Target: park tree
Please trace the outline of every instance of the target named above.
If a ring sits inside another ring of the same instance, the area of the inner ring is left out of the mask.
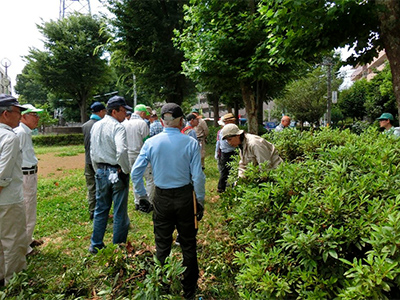
[[[326,111],[327,104],[326,95],[327,90],[326,85],[327,80],[325,70],[321,67],[317,67],[306,76],[298,80],[296,80],[290,83],[285,87],[285,91],[283,95],[275,100],[275,103],[280,110],[291,116],[296,120],[300,122],[302,127],[304,122],[308,122],[311,124],[319,124],[319,121]]]
[[[19,98],[20,101],[33,104],[45,104],[48,99],[48,92],[44,86],[37,80],[38,77],[34,69],[31,64],[26,64],[22,71],[22,73],[17,75],[17,82],[14,88],[16,92],[20,97]]]
[[[338,106],[342,112],[345,117],[351,118],[355,121],[356,120],[362,120],[366,113],[365,103],[366,103],[368,95],[368,82],[366,79],[362,79],[356,81],[349,89],[341,91],[340,96],[338,100]]]
[[[38,83],[45,89],[60,97],[72,99],[72,102],[78,105],[80,110],[81,123],[88,119],[87,113],[88,101],[101,86],[107,83],[110,79],[111,73],[107,61],[103,56],[104,52],[99,45],[104,45],[108,41],[109,37],[101,20],[89,15],[74,14],[66,18],[55,21],[46,22],[37,27],[44,37],[44,51],[34,48],[30,49],[29,54],[25,56],[28,66],[24,76],[20,77],[21,82],[16,85],[27,85],[22,81],[34,77],[33,83]]]
[[[190,4],[185,7],[185,18],[186,26],[183,30],[176,33],[179,46],[185,53],[184,72],[207,88],[212,92],[218,92],[225,90],[240,91],[246,110],[249,132],[257,133],[259,123],[263,120],[259,120],[259,112],[262,112],[262,103],[268,101],[280,91],[293,74],[293,67],[289,64],[271,64],[267,46],[263,47],[264,41],[268,39],[267,27],[261,18],[258,9],[260,1],[254,0],[222,1],[216,0],[190,0]],[[295,63],[300,65],[301,59]]]
[[[266,44],[270,49],[270,54],[274,60],[282,63],[288,60],[298,59],[315,60],[326,52],[338,47],[344,47],[348,45],[354,49],[354,55],[350,56],[346,62],[354,64],[370,62],[380,50],[385,50],[391,67],[393,88],[397,104],[397,109],[400,116],[400,38],[400,1],[396,0],[307,0],[301,1],[279,0],[274,1],[264,0],[260,9],[263,19],[272,29]]]
[[[175,47],[172,40],[174,29],[181,29],[183,25],[183,6],[186,2],[185,0],[175,1],[164,0],[144,1],[120,0],[107,0],[110,11],[116,16],[111,21],[113,25],[115,40],[112,47],[113,54],[112,59],[114,63],[128,67],[130,71],[126,77],[122,76],[122,80],[133,82],[133,73],[136,77],[138,90],[145,97],[152,98],[153,102],[163,100],[180,104],[183,100],[194,92],[194,84],[182,72],[183,52]]]

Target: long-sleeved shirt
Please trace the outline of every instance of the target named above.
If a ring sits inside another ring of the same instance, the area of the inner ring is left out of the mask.
[[[0,192],[0,205],[7,205],[23,202],[23,176],[21,167],[22,163],[22,156],[20,148],[20,140],[10,126],[9,126],[0,122],[0,186],[4,188]]]
[[[101,117],[95,114],[92,114],[87,122],[82,125],[82,130],[84,137],[85,157],[85,163],[87,164],[91,164],[90,151],[90,134],[93,124],[98,121],[101,120]]]
[[[138,195],[142,196],[146,195],[143,179],[143,175],[147,165],[151,163],[153,170],[154,182],[157,187],[163,189],[179,188],[189,184],[193,184],[196,197],[200,204],[204,205],[205,193],[205,176],[202,170],[200,154],[200,148],[196,140],[188,136],[181,133],[179,129],[175,128],[164,128],[163,132],[147,140],[144,144],[137,159],[136,160],[131,173],[132,181],[135,187],[135,191]]]
[[[209,133],[209,129],[207,125],[206,121],[205,121],[201,118],[200,117],[198,125],[195,128],[196,133],[197,137],[197,139],[201,141],[201,142],[205,142],[205,140]]]
[[[217,134],[217,138],[215,152],[215,156],[216,160],[219,156],[218,153],[220,151],[224,153],[229,153],[235,151],[235,147],[232,147],[227,141],[227,140],[222,139],[222,130],[223,129],[219,130]]]
[[[24,168],[28,168],[36,166],[38,162],[38,160],[35,154],[32,139],[32,131],[28,126],[21,122],[20,121],[20,125],[14,129],[14,131],[17,135],[19,137],[20,143],[20,148],[22,152],[22,167]]]
[[[145,140],[149,137],[150,131],[149,127],[145,121],[138,115],[134,113],[129,120],[124,121],[122,124],[126,130],[127,141],[128,153],[129,157],[134,157],[136,158],[139,154]],[[133,164],[133,161],[130,162]]]
[[[163,130],[163,127],[160,121],[158,120],[154,120],[152,124],[151,122],[150,129],[150,137],[151,137],[158,134],[159,132],[160,134]]]
[[[270,143],[261,137],[253,134],[245,133],[240,150],[239,175],[238,173],[239,177],[243,177],[246,167],[250,162],[257,166],[266,161],[270,161],[269,168],[272,169],[276,168],[282,161],[274,145]]]
[[[97,163],[106,163],[112,165],[119,165],[124,174],[129,174],[130,170],[130,166],[128,157],[126,139],[126,131],[123,125],[117,120],[111,116],[107,115],[102,119],[94,124],[91,131],[91,145],[90,150],[92,163],[95,170],[97,169]]]

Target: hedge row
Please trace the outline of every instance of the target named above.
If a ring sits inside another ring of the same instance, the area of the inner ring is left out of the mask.
[[[270,134],[266,137],[274,143],[286,161],[275,170],[270,171],[253,167],[248,170],[246,179],[238,181],[235,189],[229,189],[223,196],[222,206],[225,210],[231,235],[237,242],[234,263],[240,268],[235,279],[241,299],[389,299],[400,298],[400,198],[399,194],[400,172],[400,141],[394,137],[383,135],[374,130],[369,130],[359,136],[346,131],[324,129],[318,132],[287,131],[280,134]]]
[[[55,146],[74,145],[78,145],[83,144],[83,134],[62,134],[58,135],[39,135],[33,136],[33,144],[36,146]]]

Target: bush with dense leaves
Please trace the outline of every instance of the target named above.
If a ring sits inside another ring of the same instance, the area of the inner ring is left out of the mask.
[[[235,262],[240,269],[236,277],[236,283],[241,299],[333,299],[337,297],[344,299],[391,299],[400,297],[400,250],[400,198],[398,194],[400,179],[400,141],[393,136],[387,136],[371,129],[359,135],[346,131],[324,129],[317,132],[284,131],[280,134],[270,133],[264,137],[274,143],[285,161],[275,170],[270,171],[251,166],[246,173],[247,177],[238,181],[236,187],[227,191],[223,197],[230,231],[241,249],[236,252]]]
[[[57,146],[74,145],[78,145],[83,144],[83,134],[62,134],[58,135],[40,135],[34,136],[32,137],[33,141],[34,146]]]

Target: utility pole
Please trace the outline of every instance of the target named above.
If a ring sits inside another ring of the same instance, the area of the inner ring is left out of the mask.
[[[136,81],[136,76],[137,75],[133,74],[133,83],[134,99],[134,106],[132,107],[136,107],[137,103],[137,96]]]
[[[330,57],[326,57],[325,59],[324,57],[323,63],[326,67],[327,65],[327,126],[328,128],[331,124],[331,117],[332,97],[331,85],[332,81],[332,60]]]

